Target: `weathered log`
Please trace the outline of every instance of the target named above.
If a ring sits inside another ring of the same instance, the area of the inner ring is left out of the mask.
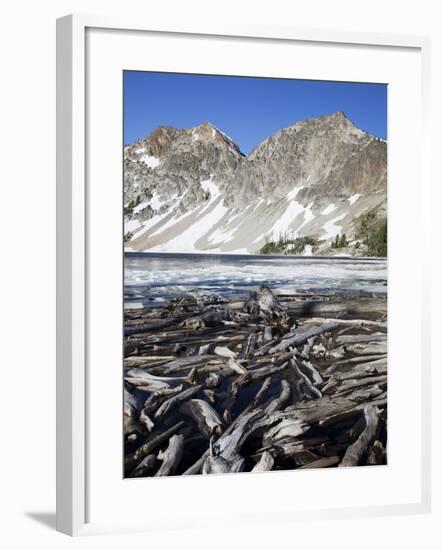
[[[370,301],[366,300],[357,302],[356,300],[341,302],[332,302],[321,300],[307,300],[299,302],[291,303],[286,306],[287,310],[290,315],[304,316],[316,314],[353,314],[384,313],[387,308],[387,300],[375,300],[371,299]]]
[[[324,354],[324,356],[328,358],[332,358],[336,360],[342,359],[346,354],[346,350],[344,346],[339,346],[339,347],[331,349],[326,350]]]
[[[387,329],[387,323],[383,321],[374,321],[362,319],[349,319],[331,318],[311,317],[313,318],[303,319],[303,326],[312,324],[315,325],[322,323],[325,324],[333,324],[337,326],[346,326],[346,325],[358,327],[370,327],[383,329]]]
[[[158,459],[163,461],[159,469],[155,475],[158,476],[166,476],[173,475],[178,467],[182,457],[183,451],[184,442],[184,438],[182,434],[178,434],[171,437],[169,441],[169,445],[165,451],[158,454]]]
[[[184,471],[182,475],[192,475],[199,474],[202,472],[202,468],[205,461],[209,455],[209,448],[208,450],[204,452],[202,456],[191,466],[186,470]]]
[[[206,311],[201,315],[185,319],[180,325],[189,329],[196,330],[205,327],[213,327],[221,325],[227,321],[231,321],[231,318],[228,311],[217,309],[215,310],[210,310]]]
[[[357,344],[346,345],[347,352],[348,352],[360,355],[386,354],[388,350],[386,341],[382,342],[375,342],[364,344],[357,343]]]
[[[189,388],[175,395],[168,399],[159,407],[155,413],[154,418],[156,419],[160,419],[166,415],[169,411],[180,404],[196,395],[202,387],[202,385],[198,385]]]
[[[281,382],[281,391],[280,395],[271,401],[264,410],[269,414],[281,408],[286,402],[289,398],[291,393],[291,386],[287,380],[283,379]]]
[[[337,412],[334,411],[320,419],[317,424],[322,427],[327,427],[335,425],[352,418],[356,418],[360,417],[361,412],[358,408],[355,401],[354,405],[344,409]]]
[[[316,339],[316,337],[310,337],[304,345],[301,354],[302,356],[307,359],[310,353],[311,352]]]
[[[262,285],[257,293],[256,298],[257,303],[259,307],[260,311],[267,319],[272,320],[277,320],[280,322],[284,323],[288,322],[289,318],[288,314],[285,310],[281,305],[276,297],[269,287],[265,285]]]
[[[369,361],[376,361],[381,359],[385,359],[387,358],[386,354],[385,356],[381,355],[371,355],[373,356],[366,355],[363,355],[355,357],[343,359],[336,362],[334,365],[338,367],[342,365],[348,365],[368,362]]]
[[[382,388],[385,388],[387,385],[387,375],[381,376],[374,376],[363,378],[359,378],[348,380],[346,380],[339,385],[334,395],[335,399],[339,399],[346,395],[351,394],[355,389],[373,385],[377,385]]]
[[[198,355],[200,356],[203,355],[208,354],[210,350],[214,347],[212,343],[208,343],[210,344],[206,344],[199,347]]]
[[[347,403],[353,402],[354,406],[349,406],[343,409],[337,411],[335,410],[330,413],[319,420],[319,425],[323,427],[338,423],[353,417],[359,417],[366,403],[375,398],[381,397],[383,393],[382,389],[375,385],[365,389],[352,392],[345,401]],[[373,401],[371,401],[372,405]]]
[[[220,346],[216,346],[214,350],[214,353],[220,357],[231,358],[235,359],[238,355],[233,351],[231,350],[227,347]]]
[[[151,475],[158,461],[155,454],[148,454],[139,464],[135,469],[131,472],[130,477],[146,477]]]
[[[367,343],[378,342],[385,342],[387,338],[386,333],[382,333],[376,332],[377,333],[365,334],[347,335],[343,335],[337,336],[336,341],[337,344],[342,345]]]
[[[135,327],[125,327],[124,332],[125,336],[133,335],[143,333],[149,333],[166,328],[177,325],[180,321],[179,322],[179,317],[175,317],[172,319],[166,320],[156,323],[147,324]]]
[[[387,373],[387,358],[380,358],[380,359],[359,364],[351,369],[350,371],[342,373],[335,373],[334,376],[335,379],[341,381],[352,379],[362,378],[371,375],[379,375]]]
[[[148,432],[152,431],[154,427],[154,423],[149,416],[145,413],[143,408],[140,414],[139,419],[141,423],[145,426]]]
[[[152,355],[147,356],[132,356],[124,358],[124,364],[125,368],[138,367],[142,368],[144,367],[148,367],[154,362],[166,363],[175,359],[175,356],[169,355],[170,356],[165,356],[157,355],[159,356]]]
[[[263,445],[278,445],[288,439],[295,439],[304,433],[309,429],[309,426],[301,420],[290,418],[285,418],[266,432],[263,437]]]
[[[306,371],[310,376],[309,377],[314,385],[317,386],[323,383],[323,379],[319,372],[318,371],[313,365],[311,362],[305,361],[297,360],[297,364],[300,369],[304,372]]]
[[[304,382],[307,388],[312,395],[317,398],[321,398],[322,394],[320,390],[314,386],[312,382],[308,376],[300,369],[298,361],[293,357],[290,361],[291,366],[292,366],[296,373]]]
[[[355,407],[356,403],[347,397],[336,400],[332,397],[323,396],[322,398],[314,401],[301,402],[286,408],[283,414],[286,417],[301,420],[305,423],[311,426],[326,418],[339,414]]]
[[[217,387],[220,383],[221,382],[221,378],[219,374],[212,372],[206,377],[205,381],[205,385],[209,388],[212,389]]]
[[[222,418],[225,425],[231,425],[232,420],[231,415],[229,408],[225,408],[223,412]]]
[[[158,371],[161,370],[162,373],[172,374],[184,370],[195,368],[197,368],[201,365],[205,365],[208,361],[214,359],[213,355],[206,354],[202,355],[178,358],[163,365],[159,369],[155,369],[150,368],[149,371],[154,374]]]
[[[371,386],[354,391],[352,393],[350,396],[351,400],[352,400],[359,404],[368,402],[375,399],[379,399],[386,395],[385,391],[377,385],[371,385]]]
[[[277,457],[288,461],[298,467],[311,463],[319,458],[318,456],[308,449],[303,442],[296,439],[289,439],[289,441],[280,443],[275,447],[277,450]]]
[[[356,441],[348,447],[339,466],[344,467],[357,466],[362,455],[375,436],[379,422],[379,415],[377,409],[372,405],[368,405],[364,407],[364,414],[366,426]]]
[[[146,400],[144,403],[143,414],[148,415],[153,414],[162,402],[163,400],[179,393],[184,389],[182,384],[173,388],[167,388],[153,392]]]
[[[299,469],[308,469],[321,468],[325,468],[337,465],[338,464],[340,460],[339,456],[333,456],[329,457],[321,458],[312,462],[306,464],[300,467]]]
[[[149,440],[141,446],[133,453],[129,455],[125,458],[125,469],[126,475],[132,471],[145,457],[151,453],[171,437],[184,427],[185,423],[184,421],[180,421],[170,428]]]
[[[243,346],[242,355],[242,359],[247,359],[254,349],[256,340],[256,334],[252,332],[248,336],[246,341]]]
[[[369,465],[375,465],[384,464],[386,461],[386,450],[381,441],[375,440],[370,448],[368,452],[367,463]]]
[[[125,380],[131,384],[138,386],[146,386],[159,389],[171,387],[171,384],[177,383],[178,384],[184,382],[190,383],[191,381],[188,376],[184,377],[173,377],[157,376],[149,373],[142,369],[131,369],[125,373]]]
[[[380,374],[375,370],[369,370],[365,372],[355,373],[351,376],[346,376],[351,373],[345,373],[341,374],[335,371],[331,376],[327,382],[322,388],[323,394],[334,395],[335,397],[342,396],[341,394],[369,385],[374,385],[379,384],[382,388],[387,379],[385,372]]]
[[[268,376],[263,382],[252,401],[251,404],[254,407],[256,407],[269,388],[272,382],[272,377]]]
[[[295,329],[285,336],[283,340],[278,344],[270,349],[270,353],[275,353],[287,350],[291,347],[297,346],[305,343],[310,338],[317,335],[334,330],[338,325],[333,322],[325,322],[321,325],[313,327],[303,327]]]
[[[205,330],[204,333],[190,336],[181,334],[179,344],[189,346],[191,345],[198,346],[215,342],[242,342],[247,332],[236,330],[233,333],[232,329],[226,329],[218,330],[214,328]],[[151,351],[172,351],[177,343],[177,336],[169,334],[164,336],[150,337],[137,344],[140,352],[147,353]]]
[[[271,326],[266,326],[264,329],[263,340],[264,342],[268,342],[272,341],[273,337],[273,327]]]
[[[205,389],[204,388],[203,393],[207,398],[210,403],[215,404],[217,400],[216,394],[214,390],[210,389]]]
[[[254,472],[259,472],[268,471],[272,470],[275,461],[273,457],[269,451],[264,451],[266,452],[263,452],[259,460],[252,470]]]
[[[140,432],[141,427],[138,422],[139,418],[140,410],[143,406],[144,399],[146,398],[147,393],[136,388],[132,388],[130,392],[125,386],[124,391],[124,400],[123,419],[124,433],[126,436],[132,433],[135,434]]]
[[[338,364],[337,363],[333,363],[323,371],[323,374],[324,378],[327,378],[334,374],[338,368]]]
[[[199,430],[206,438],[210,439],[214,435],[220,436],[223,430],[222,425],[222,421],[216,412],[206,401],[199,399],[191,399],[181,405],[179,410],[184,414],[188,415],[194,419],[197,424]]]
[[[239,377],[236,382],[238,386],[244,384],[254,382],[262,378],[266,378],[270,376],[281,372],[285,370],[288,365],[287,361],[281,365],[269,365],[253,370],[249,370],[244,374]]]
[[[231,473],[239,472],[243,471],[245,466],[245,462],[244,458],[235,456],[232,460],[227,460],[221,456],[208,456],[203,464],[202,471],[204,475],[212,474]]]
[[[254,357],[261,357],[267,354],[271,348],[273,348],[276,344],[278,340],[274,339],[270,341],[259,347],[254,353]]]
[[[203,467],[203,473],[215,473],[241,471],[244,467],[244,459],[239,453],[246,440],[259,429],[271,422],[269,416],[262,410],[258,409],[243,416],[240,420],[235,422],[233,428],[230,433],[225,432],[214,444],[211,440],[211,451],[210,455],[206,460]]]
[[[245,308],[246,302],[244,301],[232,301],[226,305],[226,308],[232,310],[241,310]]]
[[[248,373],[247,369],[243,367],[240,363],[231,358],[230,358],[228,362],[228,365],[231,370],[237,373],[242,375]]]
[[[238,422],[242,419],[249,413],[254,410],[264,397],[271,385],[272,381],[272,377],[268,376],[263,382],[260,387],[255,396],[252,400],[237,417],[232,424],[230,412],[228,408],[225,409],[223,413],[223,418],[224,424],[228,426],[224,433],[224,435],[230,434],[236,426]],[[231,388],[231,392],[237,392],[239,387],[237,383],[232,383]],[[232,404],[227,402],[226,406],[228,407]]]
[[[143,406],[144,400],[146,399],[147,393],[136,389],[129,391],[125,386],[124,391],[124,414],[129,417],[136,417]]]

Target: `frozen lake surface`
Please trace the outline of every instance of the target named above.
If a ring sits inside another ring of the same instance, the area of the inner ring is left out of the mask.
[[[359,258],[322,258],[316,257],[229,255],[146,253],[126,253],[124,259],[124,268],[125,300],[126,304],[149,305],[152,301],[157,303],[172,294],[178,296],[196,290],[200,292],[215,292],[227,295],[242,289],[246,291],[265,284],[281,293],[306,292],[357,293],[366,293],[387,294],[387,261],[383,259]]]

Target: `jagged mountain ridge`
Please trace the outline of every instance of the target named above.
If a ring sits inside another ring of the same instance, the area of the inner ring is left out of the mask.
[[[159,127],[147,137],[124,148],[125,240],[127,249],[143,251],[241,253],[257,253],[266,241],[287,233],[294,237],[311,236],[319,242],[316,252],[326,254],[335,235],[345,232],[351,243],[356,233],[355,220],[364,213],[375,210],[381,216],[385,215],[387,175],[387,147],[385,142],[355,127],[342,112],[302,121],[277,132],[262,142],[246,157],[232,139],[208,122],[193,128],[180,130],[167,126]]]

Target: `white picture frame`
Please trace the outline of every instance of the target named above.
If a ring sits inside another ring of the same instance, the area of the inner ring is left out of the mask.
[[[413,161],[414,174],[419,173],[419,184],[416,189],[423,213],[429,213],[428,124],[429,52],[429,39],[422,37],[281,28],[224,27],[194,28],[171,24],[165,27],[154,22],[86,15],[71,15],[57,20],[57,530],[72,535],[168,528],[168,516],[173,515],[174,525],[194,527],[213,524],[220,516],[203,509],[204,505],[196,497],[192,502],[197,508],[193,522],[183,513],[181,523],[179,509],[147,512],[145,519],[119,516],[117,503],[108,515],[98,494],[100,487],[94,485],[96,468],[91,466],[103,441],[95,438],[93,411],[97,387],[91,377],[93,346],[89,331],[94,330],[93,277],[98,264],[90,261],[90,232],[94,232],[94,220],[105,215],[94,209],[95,201],[89,180],[94,168],[89,166],[88,149],[93,140],[88,133],[92,118],[88,95],[91,84],[89,50],[92,41],[87,31],[93,30],[105,38],[106,33],[119,32],[118,50],[133,37],[153,36],[163,39],[173,38],[174,42],[198,40],[218,42],[213,48],[228,47],[229,40],[255,47],[297,45],[313,49],[323,46],[333,46],[334,52],[348,49],[366,51],[412,52],[419,78],[414,78],[416,113],[411,117],[420,134],[420,146]],[[393,493],[383,502],[360,502],[353,505],[344,499],[336,508],[322,505],[283,504],[274,514],[263,515],[251,509],[241,514],[234,510],[226,510],[222,518],[225,523],[286,521],[330,517],[348,517],[424,513],[430,510],[430,375],[428,286],[424,269],[418,270],[420,297],[415,305],[418,316],[419,337],[411,353],[417,356],[419,408],[416,412],[420,433],[416,443],[416,487],[412,497],[405,495],[395,500]],[[239,493],[253,492],[258,484],[260,491],[269,492],[281,482],[282,476],[256,475],[212,477],[210,490],[222,491],[221,483],[232,488],[235,483]],[[201,478],[151,480],[150,490],[173,495],[173,491],[203,493],[209,481]],[[395,175],[399,156],[407,154],[406,143],[389,148],[389,170]],[[324,472],[302,472],[310,484],[324,484]],[[115,223],[119,232],[121,222],[111,208],[104,223]],[[404,197],[403,210],[392,208],[397,219],[406,214],[410,204]],[[400,301],[402,289],[398,287],[388,306],[394,308]],[[405,256],[398,253],[391,275],[393,280]],[[421,216],[423,235],[429,235],[427,214]],[[394,135],[399,112],[390,119],[389,131]],[[418,259],[426,265],[429,261],[429,252],[423,248]],[[126,489],[130,484],[132,497],[138,490],[134,481],[124,480]],[[113,416],[121,415],[121,401],[116,401]],[[405,406],[398,395],[396,417]],[[120,251],[121,241],[111,241],[106,248],[115,247]],[[113,190],[112,202],[119,203],[118,191]],[[120,436],[120,424],[112,428]],[[112,487],[112,471],[109,475],[109,491]],[[96,513],[101,505],[103,517]],[[111,125],[103,131],[114,132]],[[114,144],[122,138],[114,135]],[[401,237],[393,232],[391,239]],[[114,483],[123,484],[122,477]],[[339,483],[349,483],[346,477]],[[122,495],[119,507],[124,506]],[[97,51],[105,45],[100,42]]]

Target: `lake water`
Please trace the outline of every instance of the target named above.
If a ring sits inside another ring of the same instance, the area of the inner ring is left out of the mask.
[[[148,253],[126,253],[124,260],[125,303],[140,306],[157,305],[167,297],[184,295],[196,289],[201,292],[215,292],[226,295],[242,290],[245,294],[252,288],[265,284],[283,293],[298,292],[367,293],[387,294],[387,263],[386,259],[274,256]]]

